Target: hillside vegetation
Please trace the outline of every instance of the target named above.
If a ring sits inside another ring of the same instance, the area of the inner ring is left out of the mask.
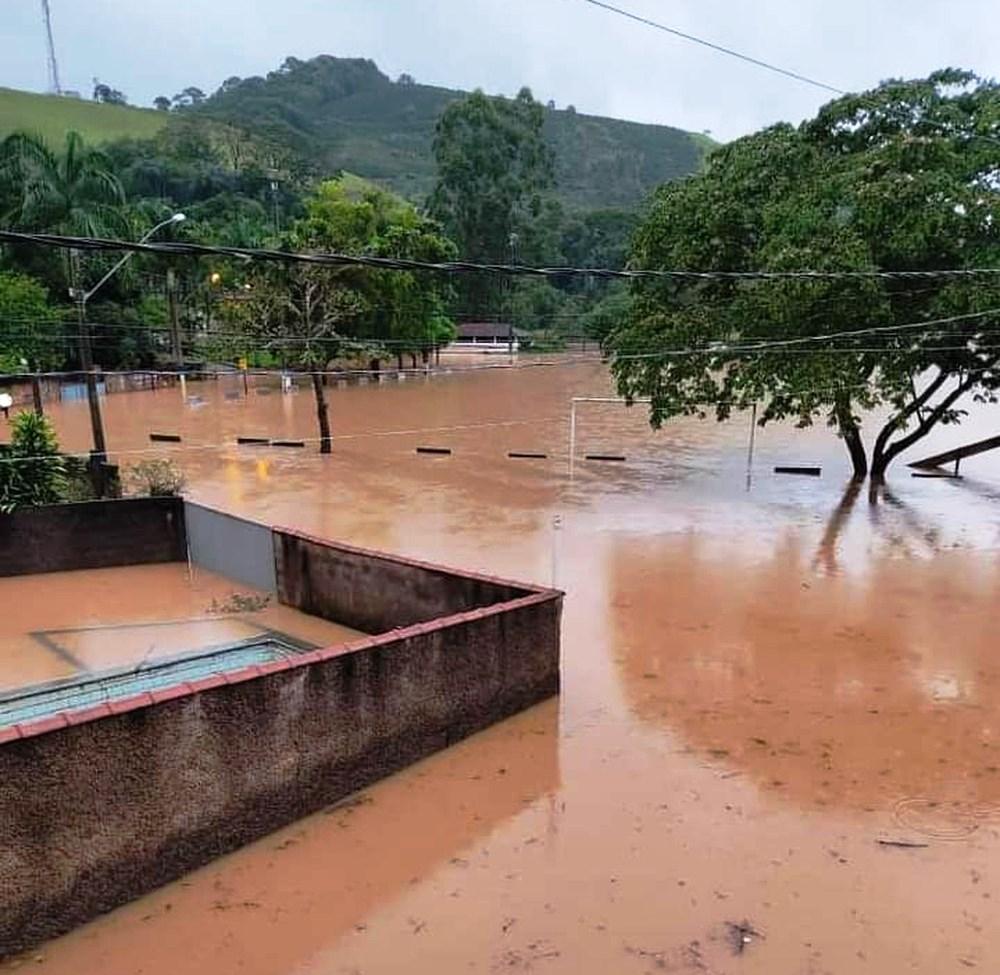
[[[26,131],[41,135],[52,146],[63,145],[67,131],[78,131],[88,143],[102,144],[124,138],[143,139],[154,137],[167,122],[167,114],[150,110],[102,104],[84,99],[40,94],[0,88],[0,139],[15,131]]]
[[[195,112],[255,130],[305,156],[318,170],[348,170],[382,182],[411,199],[423,199],[431,191],[435,176],[432,149],[435,125],[446,106],[467,93],[415,83],[408,79],[392,82],[372,61],[321,56],[308,61],[289,58],[279,70],[262,77],[230,79]],[[660,184],[698,171],[705,153],[706,140],[675,128],[622,121],[549,108],[546,112],[544,134],[555,153],[557,191],[563,202],[580,207],[632,206]]]

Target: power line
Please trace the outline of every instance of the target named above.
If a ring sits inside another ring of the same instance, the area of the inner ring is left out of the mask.
[[[630,11],[599,0],[584,0],[584,2],[642,24],[656,29],[772,72],[827,91],[837,95],[848,94],[844,90],[794,71],[762,60],[650,19]]]
[[[1000,316],[1000,307],[976,312],[965,313],[936,319],[755,342],[731,343],[718,342],[699,347],[652,349],[648,351],[614,353],[614,361],[689,356],[739,355],[777,350],[785,351],[790,347],[831,340],[876,335],[887,335],[920,329],[930,329],[941,335],[948,334],[941,326],[993,316]],[[877,347],[873,349],[844,346],[821,347],[802,351],[812,354],[832,352],[854,353],[871,351],[894,354],[920,354],[936,351],[966,351],[973,354],[995,348],[987,345],[939,347],[923,345],[909,348]],[[488,369],[535,368],[543,366],[559,366],[580,362],[599,362],[599,358],[584,355],[551,361],[512,363],[489,363],[452,370],[458,372]],[[318,374],[347,378],[352,375],[382,375],[381,371],[369,370],[290,369],[284,373]],[[136,369],[132,370],[103,370],[104,375],[191,375],[181,370]],[[7,376],[76,376],[86,374],[80,370],[69,371],[8,373]],[[281,370],[269,369],[233,370],[232,375],[267,375],[284,374]],[[409,373],[428,375],[427,368],[387,370],[387,374]],[[988,329],[975,334],[993,335],[997,329]],[[259,351],[266,346],[256,346]]]
[[[652,20],[627,10],[599,0],[582,0],[584,2],[650,27],[673,35],[773,72],[830,92],[839,96],[845,96],[855,94],[793,71],[752,57],[735,50],[722,46]],[[966,137],[1000,145],[1000,138],[971,131]],[[947,123],[924,117],[919,123],[945,131],[950,131]],[[863,106],[867,103],[867,108],[877,108],[881,107],[872,96],[856,95]]]
[[[173,241],[134,242],[110,239],[0,230],[0,243],[28,245],[87,251],[117,251],[195,257],[215,257],[285,264],[301,264],[330,268],[363,267],[380,270],[433,272],[443,274],[482,273],[564,280],[573,278],[677,280],[723,280],[742,281],[765,280],[863,280],[867,279],[910,280],[957,279],[1000,275],[1000,267],[939,269],[822,271],[812,269],[784,271],[715,271],[589,268],[585,267],[546,267],[500,264],[481,264],[467,261],[433,262],[367,255],[351,255],[333,252],[309,253],[210,245]]]
[[[990,316],[1000,316],[1000,307],[977,312],[967,313],[931,320],[842,331],[741,345],[720,343],[693,350],[682,350],[645,353],[638,355],[616,354],[615,359],[650,358],[659,355],[688,354],[720,354],[734,352],[763,351],[830,339],[862,336],[926,328]],[[810,350],[818,352],[828,351],[823,349]],[[848,347],[845,351],[856,351]]]

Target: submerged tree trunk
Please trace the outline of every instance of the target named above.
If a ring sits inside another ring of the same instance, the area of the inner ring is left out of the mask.
[[[835,404],[835,415],[839,430],[846,444],[852,463],[854,480],[858,482],[864,481],[868,474],[868,460],[862,439],[860,427],[851,408],[849,397],[838,395]]]
[[[941,371],[914,400],[886,423],[876,439],[873,452],[871,475],[873,486],[883,485],[888,465],[900,454],[926,436],[954,406],[957,401],[976,385],[978,373],[959,376]],[[931,407],[930,401],[952,377],[958,379],[958,384],[937,403]],[[890,443],[890,439],[897,431],[901,431],[915,415],[918,419],[917,427],[908,434]]]
[[[331,436],[328,412],[323,379],[320,373],[312,372],[312,381],[316,404],[317,416],[320,433],[320,454],[327,454],[331,452]]]

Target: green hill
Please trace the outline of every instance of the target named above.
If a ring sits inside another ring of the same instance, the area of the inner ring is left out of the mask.
[[[40,94],[0,88],[0,138],[16,131],[23,130],[39,134],[52,144],[62,144],[67,131],[76,130],[89,142],[102,143],[124,138],[151,138],[166,124],[166,114],[142,109],[102,104],[77,98]]]
[[[424,198],[435,180],[432,147],[435,124],[444,108],[465,92],[413,83],[407,79],[394,83],[369,60],[322,56],[304,62],[290,57],[280,69],[263,77],[229,79],[196,112],[256,131],[297,151],[321,171],[348,170],[378,181],[411,198]],[[706,139],[679,129],[592,116],[555,108],[548,110],[545,131],[555,153],[558,191],[565,203],[582,207],[633,206],[658,184],[698,170],[706,150]]]

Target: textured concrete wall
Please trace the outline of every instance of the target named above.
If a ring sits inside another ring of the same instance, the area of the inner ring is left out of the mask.
[[[558,692],[561,594],[539,590],[508,603],[486,607],[362,640],[343,648],[314,651],[296,658],[0,731],[0,956],[22,950],[125,902],[259,836],[322,807],[481,728]]]
[[[499,579],[461,572],[412,560],[330,542],[285,529],[274,529],[274,540],[279,598],[281,602],[311,614],[370,633],[382,633],[390,629],[519,598],[540,590]]]
[[[0,515],[0,576],[5,576],[186,560],[186,550],[183,503],[180,498],[138,498],[113,501],[100,501],[48,506],[18,511],[9,515]]]

